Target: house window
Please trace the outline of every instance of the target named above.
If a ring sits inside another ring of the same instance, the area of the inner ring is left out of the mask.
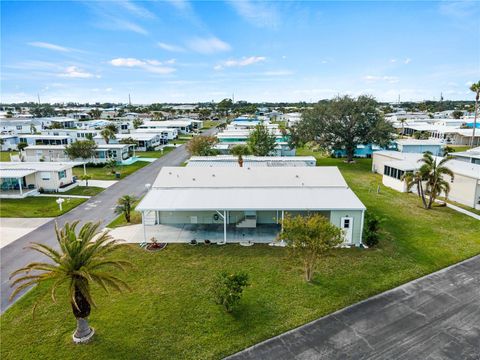
[[[59,179],[67,178],[66,177],[66,172],[64,169],[63,171],[59,171],[58,174]]]
[[[41,179],[44,180],[50,180],[51,178],[51,173],[49,172],[40,172]]]
[[[17,125],[19,126],[16,126],[17,131],[18,130],[22,130],[22,126],[21,125]]]

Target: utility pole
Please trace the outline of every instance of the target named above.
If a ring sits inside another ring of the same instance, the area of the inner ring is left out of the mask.
[[[38,105],[41,105],[39,93],[37,93]]]
[[[130,94],[128,95],[129,101],[129,106],[131,106],[131,99]]]

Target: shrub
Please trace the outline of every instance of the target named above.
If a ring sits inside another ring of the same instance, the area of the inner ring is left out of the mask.
[[[379,234],[381,219],[373,213],[366,211],[365,214],[364,224],[363,239],[363,243],[369,247],[373,247],[377,245],[379,241]]]
[[[249,285],[248,280],[248,274],[242,272],[234,274],[229,274],[224,271],[217,275],[212,286],[212,290],[214,297],[215,302],[219,305],[222,305],[227,312],[232,312],[234,308],[239,302],[241,298],[244,288]]]

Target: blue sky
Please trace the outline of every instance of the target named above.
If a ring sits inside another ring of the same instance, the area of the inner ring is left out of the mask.
[[[367,2],[325,1],[313,2],[191,1],[135,1],[1,2],[1,102],[35,101],[39,92],[42,102],[87,101],[104,101],[127,102],[129,92],[133,103],[218,101],[235,93],[235,100],[260,101],[315,101],[341,94],[370,94],[383,101],[406,100],[439,99],[441,91],[445,99],[474,99],[468,89],[468,84],[480,78],[480,2],[472,1]]]

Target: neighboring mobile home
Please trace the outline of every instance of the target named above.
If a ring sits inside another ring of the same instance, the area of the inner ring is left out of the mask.
[[[383,175],[382,181],[384,185],[401,192],[406,192],[407,188],[406,183],[403,177],[407,172],[414,172],[419,169],[422,164],[419,160],[423,157],[423,154],[407,153],[402,153],[395,151],[380,151],[373,154],[372,171]],[[455,174],[452,182],[449,177],[445,178],[450,181],[450,191],[448,195],[448,199],[473,208],[480,209],[480,164],[475,164],[453,159],[444,164]],[[435,157],[436,161],[440,161],[442,157]]]
[[[313,213],[322,213],[334,224],[344,230],[346,245],[361,246],[364,212],[366,208],[348,186],[337,167],[320,167],[306,166],[300,167],[163,167],[153,185],[137,207],[142,214],[145,240],[153,236],[167,242],[180,241],[176,237],[167,237],[163,231],[174,228],[189,231],[195,228],[211,230],[213,236],[223,235],[220,242],[240,242],[247,229],[254,231],[259,235],[272,232],[269,242],[276,237],[281,227],[281,222],[287,212],[292,215]],[[252,241],[261,242],[260,237],[254,236]],[[187,242],[193,239],[182,239]]]
[[[78,185],[73,176],[72,167],[82,164],[75,162],[61,163],[57,162],[53,163],[43,162],[0,162],[0,198],[23,198],[27,196],[37,195],[40,191],[51,192],[64,192]]]

